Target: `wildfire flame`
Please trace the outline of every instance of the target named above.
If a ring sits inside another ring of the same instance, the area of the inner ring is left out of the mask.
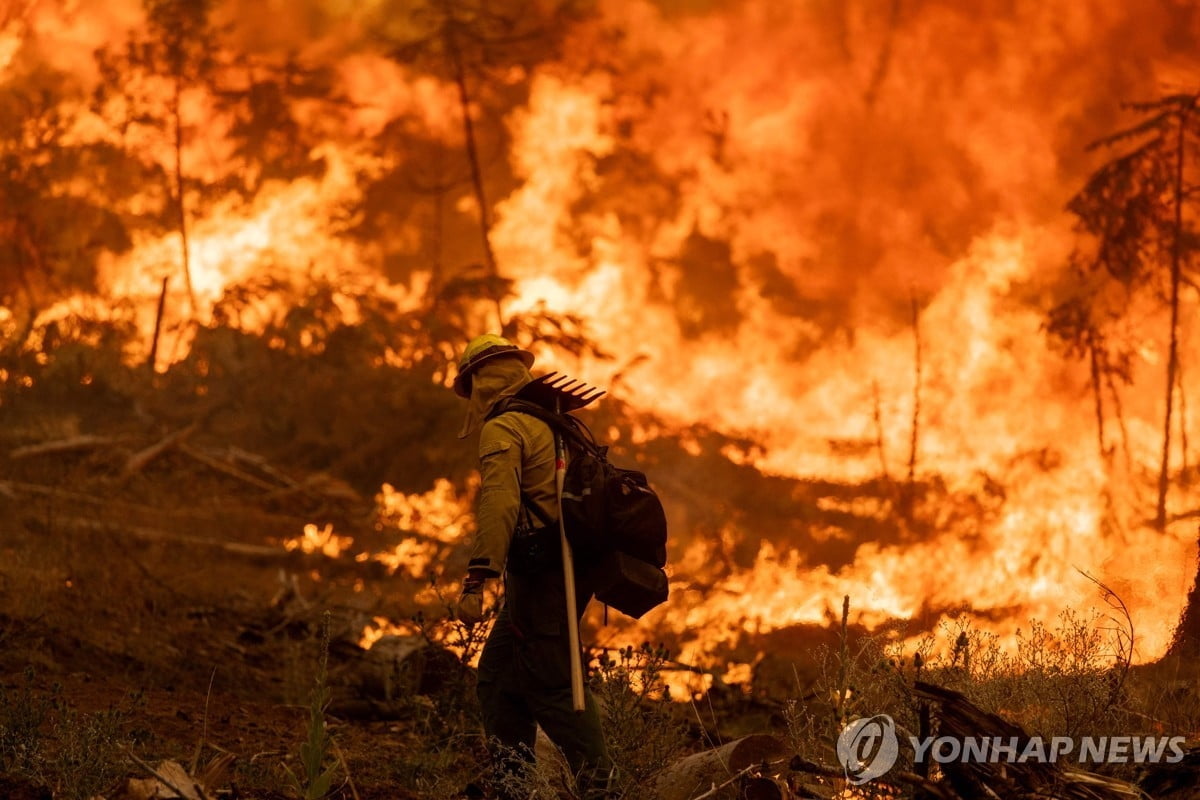
[[[502,310],[511,316],[547,308],[576,316],[615,359],[566,355],[534,342],[540,366],[564,369],[657,416],[661,423],[624,433],[633,444],[676,435],[693,455],[700,446],[683,432],[698,424],[755,443],[749,451],[727,447],[728,458],[771,475],[846,483],[934,481],[949,495],[995,499],[968,524],[934,507],[930,531],[852,544],[849,564],[833,564],[744,520],[730,520],[716,539],[676,528],[672,545],[673,601],[624,634],[634,638],[665,628],[681,636],[687,659],[754,633],[834,619],[847,593],[863,626],[939,615],[962,605],[987,614],[986,627],[1007,638],[1029,615],[1048,619],[1096,594],[1079,569],[1100,577],[1128,603],[1137,626],[1139,660],[1164,653],[1194,570],[1195,536],[1185,518],[1154,531],[1144,520],[1162,440],[1162,309],[1139,308],[1133,383],[1121,393],[1128,462],[1099,454],[1085,371],[1051,347],[1043,327],[1047,303],[1063,280],[1074,234],[1061,207],[1099,161],[1082,146],[1121,123],[1119,102],[1198,82],[1200,15],[1168,3],[993,4],[966,11],[934,3],[881,15],[871,4],[684,3],[672,12],[644,0],[606,0],[567,32],[561,57],[503,73],[506,87],[527,79],[528,93],[502,120],[503,161],[512,185],[495,180],[490,239],[501,274],[514,282]],[[389,259],[423,257],[431,228],[414,217],[373,245],[346,236],[364,203],[364,184],[398,167],[369,144],[392,126],[461,147],[459,94],[453,80],[395,64],[370,43],[371,11],[314,2],[332,32],[322,38],[294,22],[259,34],[251,7],[229,2],[218,10],[257,51],[293,52],[331,69],[348,101],[337,120],[316,121],[299,100],[291,114],[331,132],[310,155],[325,165],[319,176],[268,179],[249,199],[236,192],[192,203],[187,256],[201,320],[234,284],[269,273],[300,287],[320,276],[348,289],[339,302],[349,323],[356,319],[352,287],[414,310],[435,279],[433,266],[389,274]],[[146,24],[134,3],[34,3],[0,23],[0,89],[18,85],[37,65],[60,71],[85,90],[97,80],[91,49]],[[39,322],[107,311],[120,298],[149,342],[162,279],[170,275],[170,347],[158,356],[160,370],[187,355],[188,337],[177,234],[141,231],[128,251],[100,261],[95,295],[75,294],[41,311]],[[439,548],[471,533],[470,497],[443,479],[429,493],[410,495],[382,486],[381,520],[413,534],[374,559],[413,577],[425,577]],[[191,170],[228,176],[229,127],[204,87],[190,87],[181,111],[189,128],[203,130],[183,153]],[[352,542],[311,524],[287,546],[338,557]],[[881,495],[850,501],[828,494],[817,505],[869,519],[892,513]],[[710,567],[725,541],[755,542],[753,564],[718,575]],[[469,185],[448,189],[436,212],[474,219],[480,211]],[[69,105],[76,140],[101,137],[106,110]],[[1185,365],[1200,352],[1195,293],[1188,293],[1180,333]],[[259,329],[293,298],[264,295],[245,327]],[[1171,495],[1176,508],[1195,507],[1199,493],[1180,482]],[[170,157],[163,140],[150,137],[145,158],[161,164]],[[1181,380],[1182,397],[1197,397],[1200,383],[1188,369]],[[1176,436],[1172,460],[1187,465],[1186,437]],[[1178,430],[1192,429],[1193,412],[1183,408]],[[11,310],[0,308],[0,324],[13,328]]]
[[[310,523],[304,526],[302,535],[283,541],[286,550],[291,551],[298,550],[305,554],[319,553],[328,558],[337,558],[353,545],[353,538],[337,535],[334,531],[332,524],[327,524],[319,529],[316,524]]]
[[[424,493],[404,494],[385,483],[377,497],[377,526],[402,531],[402,538],[391,551],[371,555],[372,559],[386,565],[392,574],[402,570],[415,579],[424,577],[441,549],[439,545],[461,541],[475,529],[471,507],[477,480],[460,499],[452,482],[439,477],[430,491]]]

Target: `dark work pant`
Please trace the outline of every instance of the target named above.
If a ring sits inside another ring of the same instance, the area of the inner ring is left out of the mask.
[[[491,749],[498,743],[505,752],[497,755],[501,765],[510,770],[524,768],[521,759],[532,761],[538,724],[563,752],[573,773],[579,777],[582,797],[602,796],[612,767],[605,743],[597,706],[591,693],[585,690],[585,711],[574,712],[571,695],[569,639],[565,632],[550,635],[515,630],[507,603],[500,612],[480,657],[478,691],[485,732]]]

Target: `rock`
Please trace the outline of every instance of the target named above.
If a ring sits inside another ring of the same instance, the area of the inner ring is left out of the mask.
[[[715,786],[722,784],[747,768],[759,763],[782,759],[788,755],[787,747],[779,738],[766,734],[753,734],[721,746],[685,757],[664,770],[655,783],[654,792],[657,800],[688,800]],[[774,782],[767,778],[765,783],[755,783],[756,797],[769,798],[782,796]],[[748,780],[754,781],[758,776],[750,776]]]
[[[165,800],[170,797],[178,800],[181,793],[185,800],[205,800],[195,781],[180,763],[173,761],[162,761],[154,769],[159,777],[153,777],[141,779],[130,779],[123,796],[124,800]]]

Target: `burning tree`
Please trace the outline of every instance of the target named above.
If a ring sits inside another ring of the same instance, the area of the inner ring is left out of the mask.
[[[1132,310],[1145,302],[1168,309],[1169,318],[1163,434],[1155,523],[1160,530],[1166,525],[1166,502],[1170,479],[1172,427],[1176,396],[1182,389],[1179,332],[1181,289],[1186,285],[1196,289],[1192,261],[1200,247],[1197,215],[1200,210],[1200,170],[1196,167],[1200,139],[1200,93],[1170,95],[1154,102],[1131,106],[1145,117],[1137,124],[1093,143],[1092,148],[1134,145],[1133,149],[1104,164],[1069,202],[1068,208],[1078,219],[1077,228],[1083,239],[1072,255],[1072,264],[1082,290],[1050,312],[1049,330],[1089,361],[1101,449],[1105,450],[1102,382],[1110,391],[1115,404],[1119,402],[1113,378],[1129,383],[1133,345],[1120,331]],[[1186,460],[1186,431],[1181,426]]]
[[[527,82],[514,76],[524,76],[553,50],[564,31],[558,18],[566,13],[568,4],[552,4],[547,9],[523,0],[511,0],[506,3],[457,3],[446,0],[430,0],[416,5],[409,15],[410,26],[393,41],[392,58],[401,65],[411,65],[445,77],[454,88],[472,196],[478,217],[479,237],[483,262],[481,271],[469,269],[444,284],[438,277],[430,289],[454,296],[463,292],[492,301],[497,324],[511,334],[515,329],[504,317],[500,302],[511,287],[501,274],[492,241],[492,210],[485,173],[487,156],[480,144],[492,140],[505,144],[503,127],[481,136],[480,119],[499,118],[493,113],[478,114],[478,108],[491,112],[489,105],[507,107],[527,86]],[[438,175],[439,195],[445,191],[445,179]]]
[[[145,5],[149,25],[146,38],[131,38],[122,54],[98,53],[98,61],[106,81],[97,97],[101,102],[113,94],[121,94],[125,115],[118,123],[123,135],[130,125],[148,126],[162,131],[171,155],[169,163],[164,165],[165,186],[175,227],[180,239],[181,268],[190,303],[194,309],[196,302],[189,257],[184,146],[189,135],[183,110],[183,96],[189,88],[207,82],[214,68],[214,61],[209,48],[212,36],[208,20],[211,3],[207,0],[146,0]],[[166,82],[167,88],[163,93],[155,83]]]
[[[233,195],[250,198],[270,179],[289,181],[321,171],[323,164],[312,152],[323,131],[307,130],[297,122],[291,104],[300,99],[335,107],[341,100],[326,71],[305,67],[290,56],[268,60],[230,45],[226,29],[212,22],[213,0],[143,0],[147,26],[133,31],[124,42],[97,50],[95,57],[101,79],[93,92],[93,110],[109,125],[116,148],[140,180],[107,200],[111,205],[126,208],[130,226],[170,232],[178,236],[178,264],[193,315],[197,309],[196,272],[205,268],[194,263],[196,221],[209,214],[214,200]],[[230,157],[225,163],[215,162],[210,153],[225,147]]]
[[[39,310],[51,305],[61,294],[86,290],[94,285],[96,259],[104,252],[123,252],[132,244],[123,221],[105,202],[81,188],[77,176],[82,173],[92,174],[118,192],[137,179],[136,172],[105,143],[78,142],[69,135],[75,120],[62,107],[79,99],[62,74],[37,66],[0,88],[0,210],[0,305],[12,307],[15,325],[0,344],[0,352],[21,350],[30,336]]]

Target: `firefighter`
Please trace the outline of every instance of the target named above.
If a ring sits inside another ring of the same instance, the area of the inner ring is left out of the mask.
[[[584,712],[572,710],[570,651],[559,526],[543,526],[524,504],[537,503],[543,519],[557,520],[554,435],[547,424],[531,416],[515,412],[490,416],[497,404],[529,383],[533,355],[499,336],[488,333],[471,341],[462,355],[454,383],[456,393],[469,401],[460,439],[478,432],[481,481],[477,512],[477,530],[455,615],[469,627],[482,621],[483,589],[489,580],[504,577],[504,601],[479,659],[477,688],[485,733],[496,764],[510,773],[520,773],[532,760],[538,724],[562,751],[579,780],[583,797],[604,797],[612,771],[595,700],[587,691]],[[592,595],[585,573],[577,576],[577,610],[581,618]]]

